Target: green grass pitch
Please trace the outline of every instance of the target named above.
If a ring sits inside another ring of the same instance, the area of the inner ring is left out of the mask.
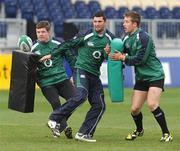
[[[167,143],[163,143],[159,142],[161,135],[160,129],[152,115],[149,111],[146,105],[143,108],[144,120],[143,120],[145,132],[143,137],[139,138],[132,142],[128,141],[124,139],[127,134],[134,129],[134,124],[131,118],[130,113],[130,101],[132,90],[130,89],[125,89],[125,101],[122,103],[111,103],[107,90],[105,88],[106,102],[106,111],[101,121],[98,126],[94,137],[98,141],[95,143],[91,143],[75,141],[74,139],[70,140],[67,140],[63,133],[60,138],[53,138],[50,131],[46,126],[47,121],[49,115],[51,111],[51,107],[44,98],[39,90],[36,91],[35,104],[35,109],[34,113],[22,113],[11,110],[7,108],[8,104],[8,91],[0,91],[0,151],[135,151],[180,151],[180,88],[167,88],[165,92],[162,94],[161,101],[161,106],[165,113],[169,128],[174,137],[173,142]],[[82,122],[89,107],[88,101],[76,110],[69,120],[69,124],[73,129],[73,134],[74,136]]]

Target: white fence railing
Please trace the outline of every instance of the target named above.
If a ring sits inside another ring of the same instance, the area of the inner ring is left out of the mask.
[[[143,20],[141,26],[141,27],[149,33],[152,37],[158,49],[180,49],[180,20],[168,20],[162,19],[164,20]],[[16,49],[17,47],[17,41],[19,36],[23,34],[26,34],[26,20],[22,19],[4,19],[0,18],[0,50],[7,49]],[[123,29],[123,25],[122,27],[123,20],[117,19],[111,19],[107,21],[107,28],[118,37],[122,38],[124,34]],[[65,21],[67,22],[71,22],[75,24],[79,28],[80,32],[84,32],[90,27],[92,27],[92,20],[90,19],[69,19]]]
[[[1,50],[6,49],[12,49],[17,48],[17,42],[20,35],[26,34],[26,20],[22,19],[8,19],[0,18],[0,48]]]
[[[174,48],[172,49],[180,48],[180,20],[170,20],[161,19],[157,20],[143,20],[141,24],[141,28],[147,31],[152,37],[155,42],[157,48],[162,48],[160,49],[167,48]],[[107,21],[107,28],[118,37],[122,38],[124,36],[123,27],[123,20],[117,19],[111,19]],[[92,26],[92,20],[90,19],[84,19],[86,20],[78,19],[69,19],[65,21],[67,22],[71,22],[75,24],[80,30],[80,32],[83,32]]]

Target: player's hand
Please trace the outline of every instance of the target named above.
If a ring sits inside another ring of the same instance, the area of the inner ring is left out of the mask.
[[[110,45],[108,44],[106,44],[106,47],[104,49],[107,55],[108,54],[110,53]]]
[[[39,61],[39,62],[43,62],[49,60],[51,57],[51,55],[46,55],[42,57]]]
[[[117,60],[115,61],[119,60],[124,61],[125,59],[125,54],[123,54],[120,52],[115,51],[117,52],[115,53],[110,53],[109,56],[112,60]]]

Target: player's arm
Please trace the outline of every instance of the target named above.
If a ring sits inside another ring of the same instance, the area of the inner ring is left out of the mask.
[[[130,55],[125,56],[125,59],[124,60],[125,64],[130,66],[143,64],[144,63],[146,62],[152,48],[150,48],[151,44],[152,41],[151,41],[149,36],[148,35],[144,33],[140,33],[139,36],[139,41],[137,43],[137,53],[133,56],[128,56]]]
[[[53,51],[52,50],[51,56],[52,54],[52,57],[57,55],[61,55],[60,54],[65,52],[73,48],[77,48],[83,45],[84,44],[84,40],[83,37],[79,37],[79,38],[72,39],[67,41],[60,44],[58,48]]]
[[[81,38],[78,38],[70,40],[67,41],[62,43],[56,48],[51,52],[51,54],[44,56],[40,59],[40,62],[43,62],[49,59],[54,57],[55,56],[60,55],[66,52],[67,51],[71,50],[70,49],[79,47],[84,44],[84,40],[83,37],[79,37]]]
[[[125,61],[126,55],[118,51],[114,53],[110,53],[109,56],[112,60],[116,61],[121,60],[121,61]]]
[[[151,49],[149,48],[150,44],[153,41],[149,40],[149,36],[146,34],[143,33],[139,35],[139,39],[140,38],[138,42],[137,43],[137,53],[133,56],[128,55],[118,52],[118,53],[110,55],[110,57],[114,60],[119,60],[124,61],[126,65],[132,66],[141,64],[145,63],[149,55]],[[129,54],[127,53],[132,50],[128,50],[129,48],[124,47],[124,48],[124,52],[128,52],[126,53]]]
[[[105,53],[108,55],[110,52],[110,45],[107,43],[104,49]]]
[[[70,66],[72,71],[73,71],[75,64],[76,60],[75,55],[74,57],[70,50],[69,50],[65,52],[64,53],[65,59],[66,59]]]

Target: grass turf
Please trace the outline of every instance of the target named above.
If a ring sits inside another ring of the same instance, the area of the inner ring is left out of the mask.
[[[125,89],[125,101],[122,103],[111,103],[107,90],[105,88],[106,102],[106,111],[104,115],[97,128],[94,138],[97,139],[97,142],[92,144],[93,143],[80,142],[73,140],[67,140],[63,133],[60,138],[56,139],[52,137],[50,130],[46,127],[46,123],[49,115],[51,111],[51,107],[44,98],[39,90],[36,91],[35,106],[35,111],[32,113],[22,113],[18,112],[8,109],[8,91],[0,91],[0,151],[61,151],[134,151],[132,150],[141,151],[180,151],[180,144],[179,146],[180,139],[180,114],[179,110],[180,106],[180,88],[167,88],[165,92],[162,94],[161,101],[161,106],[164,111],[165,112],[169,128],[174,137],[173,142],[169,143],[163,143],[159,142],[161,135],[160,129],[152,115],[149,111],[146,104],[143,108],[144,121],[143,119],[145,132],[143,137],[139,138],[132,142],[127,141],[124,139],[127,134],[134,129],[134,124],[129,113],[130,111],[130,101],[132,90],[130,89]],[[69,120],[69,124],[73,129],[73,135],[77,132],[89,108],[88,102],[86,102],[76,110]]]

